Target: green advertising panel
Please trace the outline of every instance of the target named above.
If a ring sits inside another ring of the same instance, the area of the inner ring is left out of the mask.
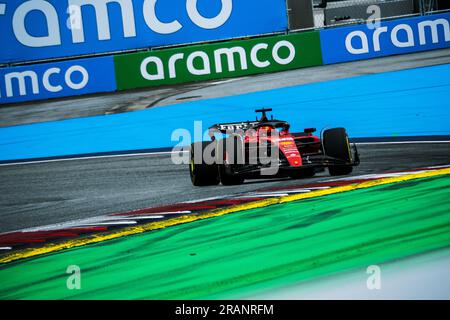
[[[199,45],[140,53],[135,53],[115,56],[116,77],[118,89],[122,90],[153,86],[169,85],[223,78],[244,76],[254,74],[275,72],[313,66],[322,65],[322,59],[319,32],[308,32],[296,34],[267,37],[254,39]]]

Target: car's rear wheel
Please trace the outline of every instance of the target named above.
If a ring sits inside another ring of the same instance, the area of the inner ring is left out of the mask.
[[[198,142],[191,145],[190,155],[190,159],[189,168],[191,181],[194,186],[205,186],[218,185],[220,181],[219,178],[218,166],[215,162],[211,164],[206,163],[203,155],[206,148],[214,142]],[[215,157],[214,151],[212,156]]]
[[[333,129],[325,130],[323,134],[323,141],[322,141],[324,149],[326,155],[343,161],[347,163],[352,162],[352,157],[350,145],[346,131],[344,128],[335,128]],[[335,176],[347,175],[351,173],[354,168],[350,165],[336,165],[334,166],[329,166],[328,168],[330,175]]]
[[[243,176],[236,173],[238,167],[244,165],[239,161],[243,162],[240,158],[243,146],[240,142],[239,138],[235,137],[231,137],[220,141],[219,153],[219,157],[223,158],[223,163],[219,165],[219,172],[220,182],[225,186],[238,185],[242,184],[246,180]],[[232,150],[226,149],[231,147]]]
[[[236,174],[232,172],[234,168],[223,165],[219,165],[219,174],[221,183],[225,186],[238,185],[242,184],[246,180],[240,175]]]

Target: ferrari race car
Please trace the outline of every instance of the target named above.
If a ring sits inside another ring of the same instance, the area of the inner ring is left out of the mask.
[[[350,174],[355,166],[359,165],[359,156],[355,143],[351,147],[345,128],[324,129],[319,137],[314,134],[316,128],[308,128],[299,133],[291,133],[289,122],[272,119],[268,119],[267,113],[273,109],[262,109],[255,112],[262,113],[261,118],[251,122],[217,124],[209,128],[209,135],[212,141],[197,142],[192,144],[190,149],[189,166],[191,180],[194,186],[222,185],[238,185],[243,183],[245,179],[290,177],[295,179],[313,177],[318,171],[324,171],[327,167],[331,176],[337,176]]]

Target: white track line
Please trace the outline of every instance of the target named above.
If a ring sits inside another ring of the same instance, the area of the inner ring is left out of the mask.
[[[65,229],[73,229],[82,228],[80,226],[93,225],[105,222],[117,221],[138,220],[163,219],[165,215],[175,215],[190,214],[192,211],[178,211],[174,212],[167,212],[149,213],[144,215],[134,214],[131,212],[127,214],[120,215],[114,214],[113,215],[101,216],[84,219],[70,221],[63,223],[54,224],[37,227],[22,229],[17,230],[4,233],[0,233],[2,235],[17,232],[30,233],[28,232],[51,231]]]
[[[329,186],[324,186],[322,187],[309,187],[306,189],[311,190],[322,190],[332,188]],[[327,180],[317,182],[320,183],[325,183],[333,180],[329,180],[329,179]]]
[[[155,215],[155,217],[163,217],[166,215],[176,215],[189,214],[193,212],[187,210],[185,211],[163,212],[149,213],[145,213],[147,214],[149,218],[154,217],[153,215]],[[140,216],[140,214],[132,213],[134,212],[130,212],[128,213],[120,214],[115,214],[111,215],[112,219],[118,219],[121,217],[133,217],[134,219],[138,219]],[[186,203],[188,202],[183,202]]]
[[[155,215],[151,214],[153,215],[132,215],[112,216],[105,216],[105,218],[93,219],[89,219],[88,223],[91,223],[95,221],[103,222],[114,221],[133,220],[157,219],[164,218],[164,216],[159,214]]]
[[[212,201],[220,199],[225,199],[231,197],[230,195],[225,195],[223,196],[219,196],[206,198],[194,200],[187,201],[183,201],[183,203],[188,204],[194,204],[199,202]]]
[[[87,226],[114,225],[129,225],[138,223],[134,220],[140,220],[161,219],[165,217],[159,214],[157,215],[145,215],[139,216],[140,215],[122,216],[104,216],[72,221],[66,223],[50,225],[40,227],[24,229],[16,231],[14,232],[20,232],[27,233],[31,232],[50,231],[66,229],[78,229]]]
[[[0,164],[0,168],[2,166],[27,165],[32,164],[39,164],[57,162],[73,161],[82,160],[90,160],[97,159],[112,158],[131,157],[148,156],[161,155],[165,155],[183,152],[183,153],[187,153],[189,151],[181,151],[173,152],[169,151],[167,152],[142,153],[126,154],[110,155],[96,156],[78,157],[59,159],[38,160],[34,161],[17,162],[7,163]]]
[[[284,197],[289,195],[286,193],[265,193],[263,194],[255,194],[247,195],[236,197],[236,199],[245,198],[259,198],[276,197]]]
[[[0,164],[0,167],[5,166],[26,165],[35,164],[39,164],[68,161],[87,160],[99,159],[112,158],[137,157],[143,156],[164,155],[169,155],[173,154],[186,153],[190,151],[176,151],[158,152],[136,153],[125,154],[109,155],[90,156],[82,157],[78,157],[58,159],[39,160],[33,161],[16,162],[6,163]],[[450,143],[450,140],[446,141],[413,141],[391,142],[374,142],[360,143],[356,143],[356,145],[380,145],[403,144],[437,144]]]
[[[450,165],[446,164],[448,165],[444,165],[436,166],[429,167],[426,169],[434,169],[449,168],[450,166]]]
[[[160,219],[165,217],[162,215],[152,215],[150,216],[131,216],[127,219],[139,220],[143,220]]]
[[[337,181],[345,181],[358,180],[354,177],[356,177],[359,179],[374,179],[372,180],[379,179],[393,177],[398,177],[414,173],[415,174],[423,173],[431,171],[433,171],[429,169],[426,169],[422,170],[417,170],[419,171],[393,173],[379,174],[371,174],[359,176],[354,176],[336,179],[334,180],[329,180],[330,182]]]
[[[274,191],[273,192],[269,191],[263,191],[256,193],[252,193],[248,195],[252,196],[258,195],[261,196],[266,196],[284,194],[288,194],[307,193],[313,191],[309,189],[301,188],[303,189],[282,190]],[[241,198],[247,196],[243,195],[245,196],[238,196]]]
[[[222,84],[229,83],[245,79],[247,77],[240,77],[242,78],[232,79],[220,81],[218,81],[210,83],[212,85],[217,85]]]
[[[356,145],[380,145],[399,144],[431,144],[446,143],[450,143],[450,141],[442,140],[444,141],[408,141],[388,142],[356,142]]]
[[[86,226],[91,227],[99,226],[103,226],[114,225],[112,226],[121,225],[132,225],[137,224],[137,222],[133,220],[124,220],[120,221],[116,221],[100,222],[94,223],[96,222],[88,223],[83,223],[79,225],[78,225],[74,228],[82,228]]]

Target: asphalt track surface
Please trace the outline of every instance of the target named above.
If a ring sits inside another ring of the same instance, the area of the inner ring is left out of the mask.
[[[311,179],[294,180],[288,179],[264,180],[248,180],[243,186],[231,187],[218,186],[198,188],[191,185],[187,165],[176,165],[172,163],[170,154],[155,154],[151,155],[142,155],[73,160],[0,166],[0,233],[27,228],[36,227],[73,220],[179,202],[231,195],[265,188],[321,181],[330,179],[326,171]],[[450,143],[436,143],[362,144],[358,147],[362,164],[355,169],[352,175],[374,174],[392,171],[397,171],[450,164]]]
[[[169,154],[160,154],[60,161],[35,164],[0,166],[0,232],[5,232],[63,222],[78,219],[172,203],[236,194],[268,187],[300,183],[294,180],[249,181],[238,187],[223,187],[193,188],[190,182],[187,166],[173,165]],[[104,114],[110,114],[163,106],[182,102],[199,100],[343,78],[449,63],[450,59],[450,49],[427,52],[284,72],[229,80],[156,89],[147,89],[128,92],[0,107],[0,126],[5,126]],[[362,164],[354,171],[354,175],[371,174],[436,165],[450,164],[450,143],[435,143],[430,144],[405,144],[363,145],[359,146]],[[325,172],[315,178],[300,181],[306,183],[330,178]]]

